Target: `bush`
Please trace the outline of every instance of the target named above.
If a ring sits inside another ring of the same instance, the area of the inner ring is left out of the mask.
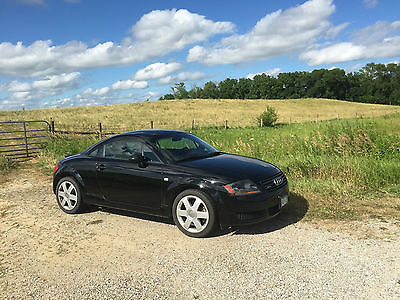
[[[260,127],[272,127],[276,123],[278,119],[278,115],[276,111],[273,107],[269,106],[267,106],[266,110],[261,114],[257,118],[259,128]]]
[[[8,157],[0,155],[0,173],[9,171],[10,170],[14,168],[16,168],[17,164],[15,161]]]

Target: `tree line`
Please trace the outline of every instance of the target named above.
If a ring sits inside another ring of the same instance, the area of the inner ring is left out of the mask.
[[[281,73],[276,76],[270,76],[265,74],[257,75],[252,79],[246,78],[234,79],[228,78],[217,83],[210,81],[205,83],[203,87],[195,86],[188,91],[183,82],[176,83],[171,89],[171,93],[166,94],[160,98],[160,100],[183,99],[287,99],[310,98],[326,98],[358,102],[400,105],[400,64],[391,63],[389,64],[381,64],[369,63],[356,72],[347,73],[343,70],[338,68],[332,69],[320,69],[309,72],[291,72]]]

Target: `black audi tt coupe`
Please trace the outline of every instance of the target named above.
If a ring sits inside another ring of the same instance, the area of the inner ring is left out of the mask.
[[[192,237],[204,237],[210,234],[218,224],[223,228],[260,222],[278,214],[288,201],[288,183],[284,174],[274,165],[257,159],[220,152],[194,135],[182,131],[168,130],[141,130],[120,134],[101,141],[78,154],[68,155],[55,165],[53,187],[59,207],[65,212],[71,214],[79,212],[85,204],[121,209],[170,218],[171,216],[179,229],[185,234]]]

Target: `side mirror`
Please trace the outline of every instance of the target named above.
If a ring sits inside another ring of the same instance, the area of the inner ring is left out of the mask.
[[[129,161],[134,163],[138,163],[143,160],[143,156],[141,154],[137,153],[133,154],[133,155],[129,157]]]
[[[142,168],[147,166],[147,161],[148,163],[149,159],[138,153],[137,153],[133,155],[129,158],[129,161],[133,163],[137,163],[139,166],[139,167],[143,167]]]

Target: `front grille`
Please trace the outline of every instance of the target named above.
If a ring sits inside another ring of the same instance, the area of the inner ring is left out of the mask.
[[[277,190],[286,185],[287,184],[287,180],[285,176],[282,172],[279,173],[271,178],[269,178],[260,182],[260,183],[264,189],[268,192],[272,192]]]

